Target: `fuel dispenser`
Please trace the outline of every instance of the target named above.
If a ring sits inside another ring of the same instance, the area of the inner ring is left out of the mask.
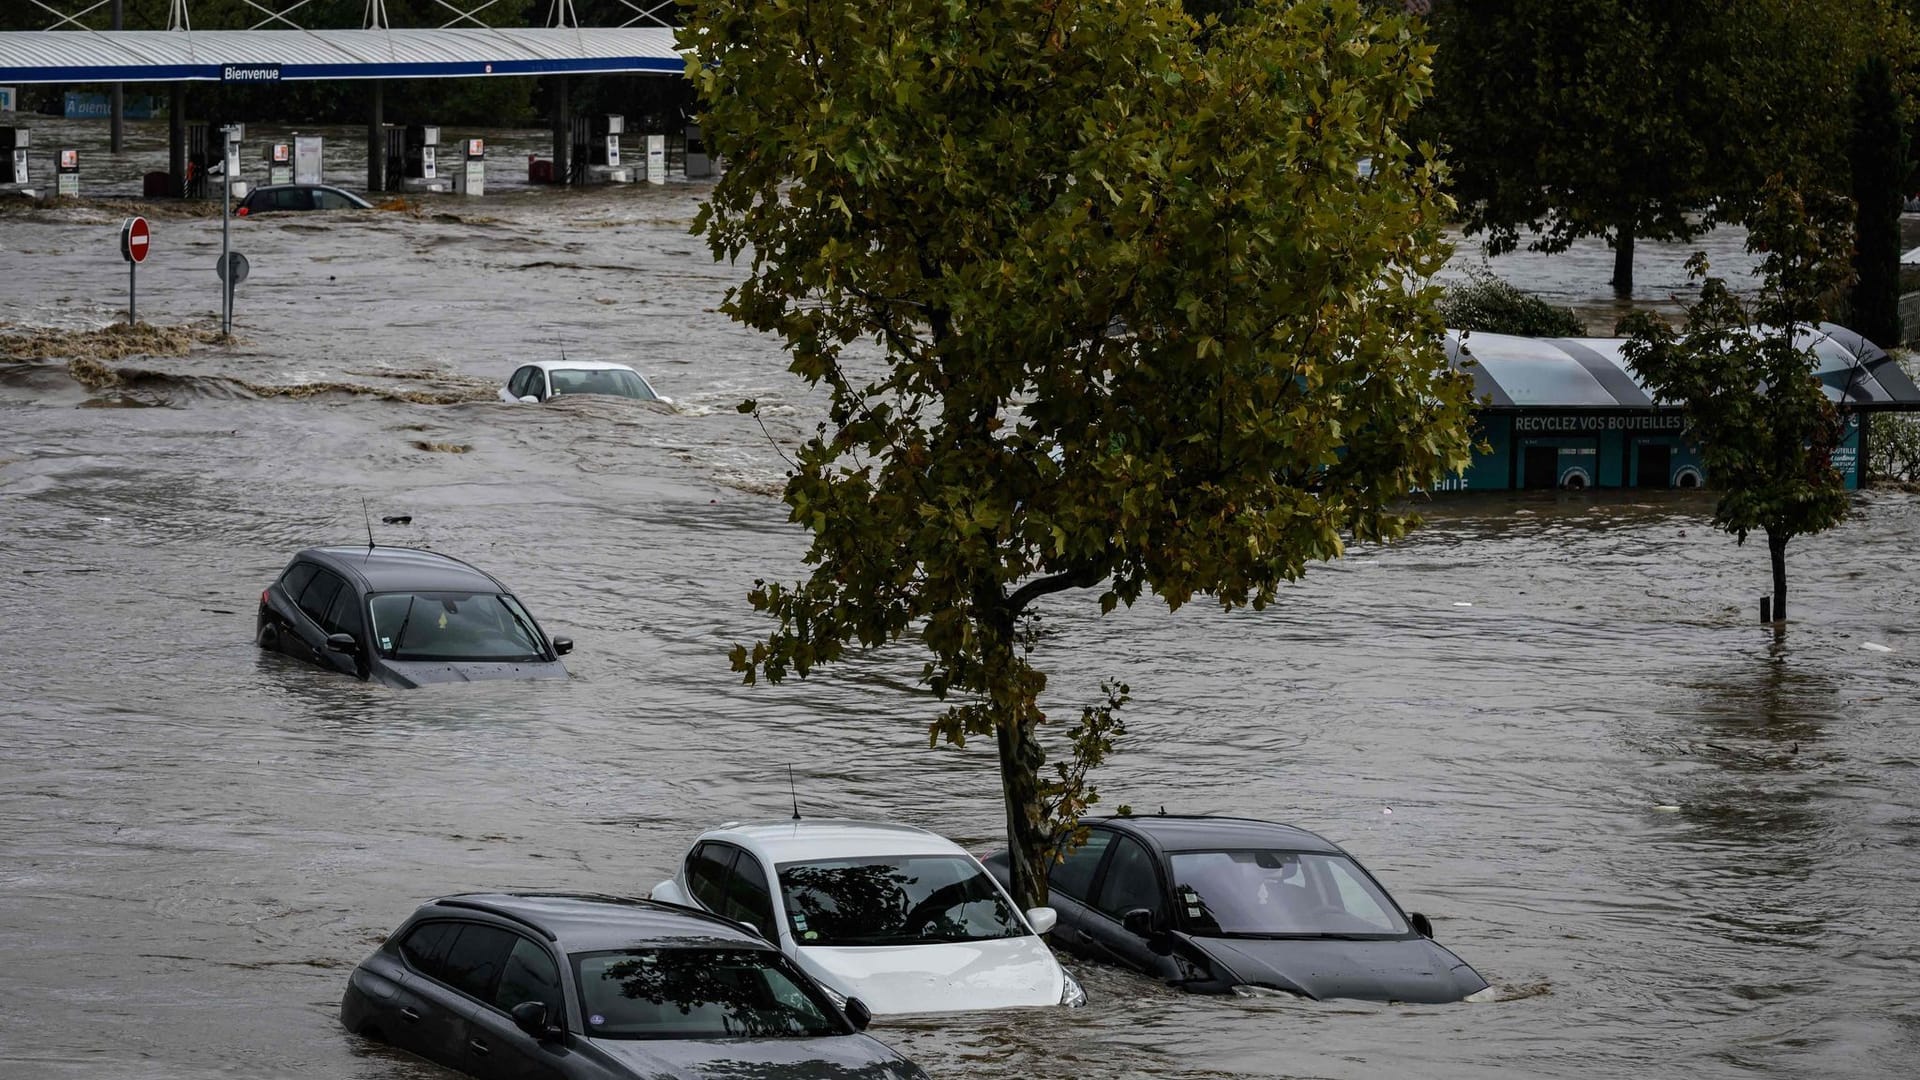
[[[24,185],[30,183],[29,164],[30,129],[23,127],[0,127],[0,181],[15,185]]]
[[[437,151],[440,141],[440,128],[436,125],[409,125],[406,130],[405,165],[405,176],[410,179],[437,180]]]
[[[61,149],[58,156],[58,169],[56,181],[56,197],[78,197],[80,193],[78,151],[74,149]]]
[[[666,183],[667,159],[666,135],[662,134],[648,134],[646,138],[646,174],[648,183],[661,184]]]
[[[620,139],[624,131],[624,117],[615,113],[594,118],[594,138],[591,144],[591,165],[618,168],[621,163]]]
[[[479,197],[485,193],[485,145],[483,139],[474,138],[464,141],[464,160],[459,171],[455,173],[455,193]]]
[[[293,137],[293,162],[294,182],[300,184],[323,184],[323,141],[320,135],[302,135],[295,133]]]
[[[290,143],[276,143],[269,146],[266,158],[268,166],[268,183],[272,185],[285,185],[293,183],[293,169]]]
[[[712,166],[699,123],[688,123],[684,129],[685,147],[685,173],[688,178],[700,178],[709,177],[712,173]]]

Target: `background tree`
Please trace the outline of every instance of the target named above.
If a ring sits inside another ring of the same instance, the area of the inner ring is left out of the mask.
[[[1621,296],[1632,292],[1634,247],[1639,240],[1685,241],[1752,210],[1766,178],[1791,159],[1837,170],[1844,147],[1848,87],[1843,77],[1885,34],[1893,15],[1884,0],[1480,0],[1436,6],[1432,20],[1437,53],[1435,99],[1423,123],[1447,149],[1467,233],[1485,233],[1490,254],[1514,251],[1524,236],[1531,250],[1561,252],[1583,237],[1604,237],[1616,252],[1612,284]]]
[[[1908,171],[1901,105],[1891,66],[1880,56],[1861,64],[1855,78],[1850,159],[1855,216],[1854,282],[1847,295],[1848,325],[1883,348],[1895,348],[1902,342],[1899,308],[1900,215],[1903,207],[1902,183]]]
[[[718,257],[752,262],[722,308],[742,323],[781,336],[795,374],[828,392],[826,417],[800,450],[783,498],[810,537],[808,577],[794,584],[756,583],[750,602],[776,622],[768,637],[732,652],[747,681],[804,675],[852,650],[910,638],[925,652],[924,682],[948,706],[930,724],[932,741],[996,740],[1017,900],[1027,906],[1045,899],[1047,866],[1096,796],[1085,773],[1110,747],[1127,687],[1111,681],[1069,734],[1072,750],[1047,771],[1033,604],[1051,594],[1097,588],[1102,612],[1151,592],[1175,609],[1202,593],[1228,608],[1272,604],[1278,587],[1357,540],[1398,537],[1412,522],[1393,502],[1466,464],[1467,385],[1444,364],[1430,276],[1447,254],[1436,164],[1415,156],[1400,131],[1427,88],[1429,54],[1403,17],[1374,18],[1352,0],[1307,4],[1265,0],[1203,37],[1175,0],[907,0],[843,2],[696,0],[683,31],[714,144],[730,165],[695,223]]]
[[[1709,483],[1719,494],[1712,521],[1741,542],[1755,529],[1765,532],[1771,562],[1773,618],[1786,619],[1785,549],[1792,537],[1824,531],[1843,520],[1848,502],[1843,479],[1830,460],[1842,436],[1841,418],[1814,373],[1815,359],[1802,335],[1822,318],[1821,303],[1847,277],[1848,205],[1844,199],[1815,188],[1797,190],[1778,179],[1767,187],[1761,209],[1752,216],[1752,248],[1765,252],[1763,290],[1750,308],[1719,279],[1708,278],[1681,336],[1650,315],[1636,317],[1625,357],[1658,402],[1683,406],[1688,437],[1698,445]],[[1704,274],[1705,260],[1697,255],[1691,265]]]

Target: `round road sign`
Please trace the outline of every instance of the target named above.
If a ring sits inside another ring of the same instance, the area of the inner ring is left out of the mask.
[[[127,262],[140,263],[147,257],[150,247],[150,230],[148,224],[144,218],[136,216],[128,219],[123,223],[120,240],[123,257]]]
[[[227,280],[231,268],[232,279],[235,284],[245,281],[249,277],[250,266],[249,262],[245,256],[237,252],[231,252],[225,261],[216,261],[216,274],[223,281]]]

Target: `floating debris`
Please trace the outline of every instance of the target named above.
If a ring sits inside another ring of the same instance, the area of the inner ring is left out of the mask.
[[[1876,642],[1864,642],[1861,647],[1865,651],[1888,653],[1893,651],[1892,647]]]
[[[30,361],[66,358],[75,361],[99,362],[145,356],[184,356],[195,347],[218,343],[222,339],[216,326],[208,325],[162,326],[143,322],[130,326],[122,322],[85,330],[19,326],[0,322],[0,360]]]

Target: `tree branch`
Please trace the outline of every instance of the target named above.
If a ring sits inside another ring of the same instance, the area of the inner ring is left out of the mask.
[[[1008,599],[1005,606],[1009,614],[1017,615],[1031,602],[1039,597],[1071,588],[1086,588],[1097,584],[1108,576],[1109,570],[1104,561],[1085,563],[1063,572],[1031,580],[1013,593]]]

